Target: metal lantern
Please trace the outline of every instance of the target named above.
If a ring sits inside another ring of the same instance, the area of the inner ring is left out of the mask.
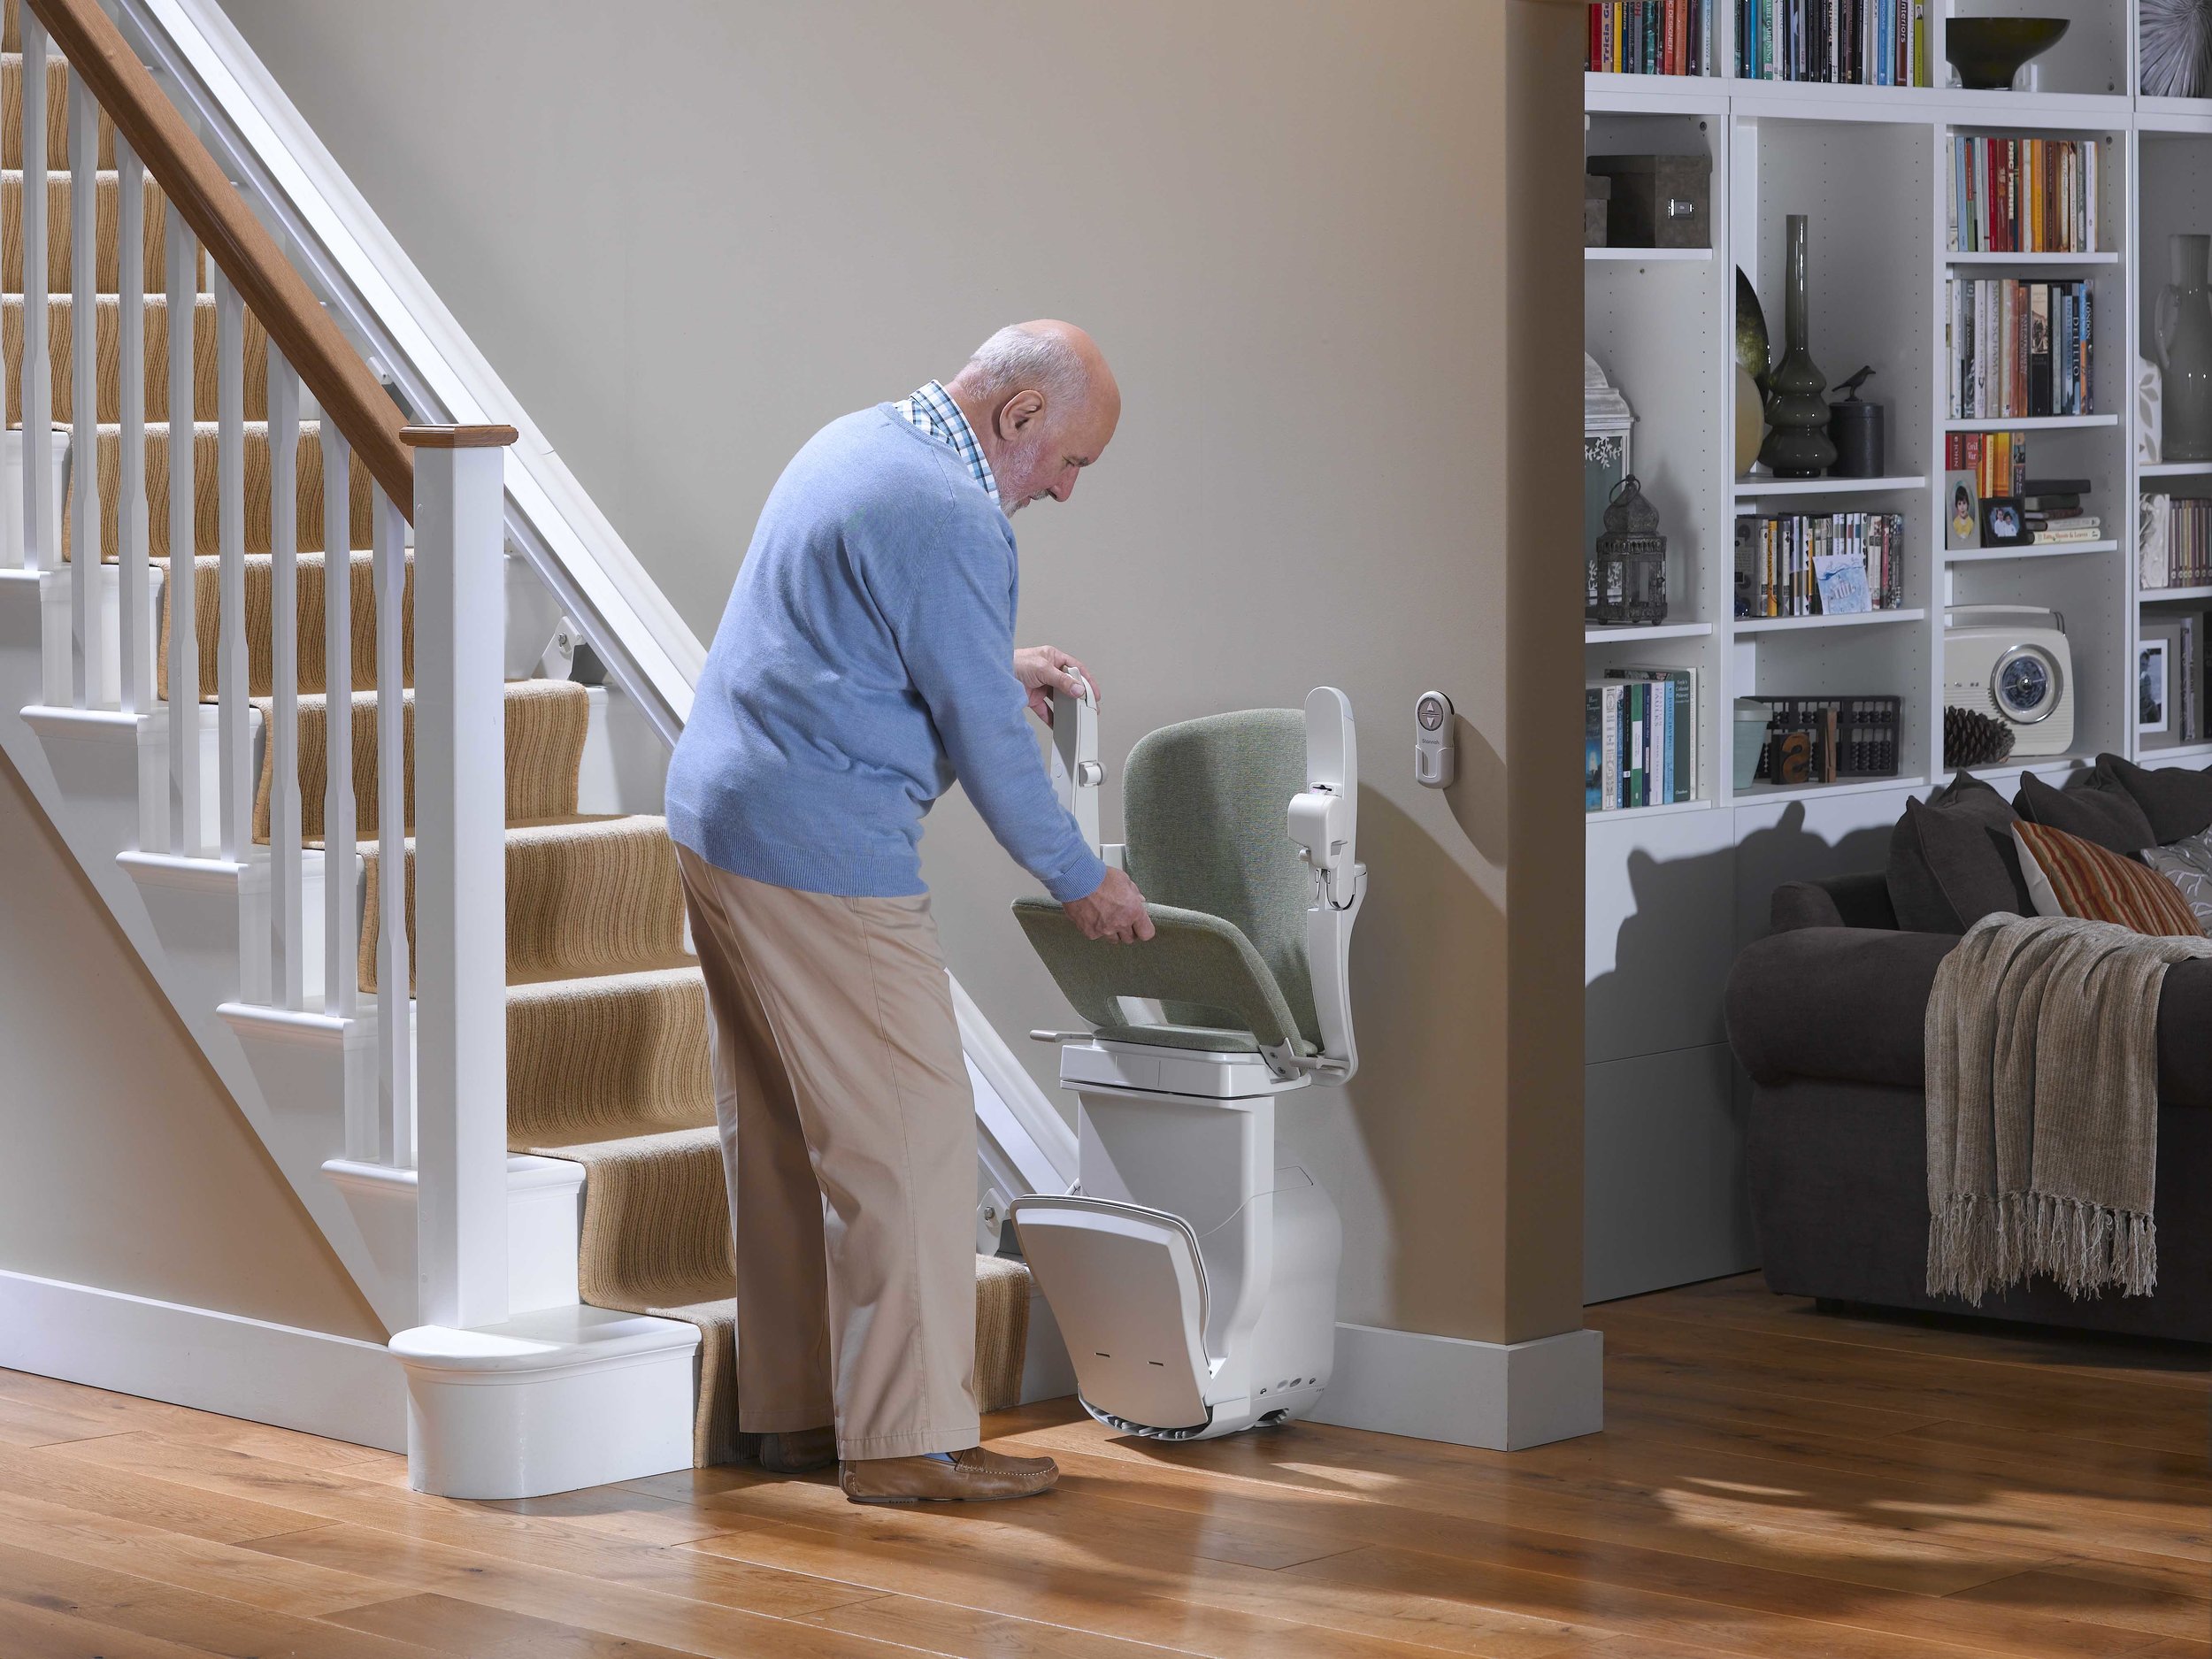
[[[1658,516],[1632,473],[1615,488],[1603,516],[1603,532],[1596,538],[1593,557],[1586,621],[1597,625],[1655,625],[1664,621],[1668,610],[1665,588],[1666,538],[1657,533]]]

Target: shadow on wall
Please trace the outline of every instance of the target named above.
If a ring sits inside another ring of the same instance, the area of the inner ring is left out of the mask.
[[[1632,849],[1626,860],[1628,912],[1613,937],[1613,967],[1587,980],[1585,999],[1585,1295],[1591,1303],[1743,1270],[1757,1263],[1744,1156],[1748,1083],[1728,1048],[1723,1007],[1728,974],[1740,945],[1766,933],[1770,894],[1779,883],[1880,869],[1886,856],[1888,825],[1851,829],[1832,841],[1808,828],[1805,803],[1789,802],[1777,821],[1728,845],[1729,826],[1708,814],[1652,821],[1655,836],[1705,837],[1702,849],[1671,857],[1649,849]]]
[[[1777,822],[1715,850],[1668,859],[1640,849],[1630,852],[1626,866],[1633,905],[1614,936],[1613,967],[1588,980],[1586,989],[1586,1060],[1594,1062],[1621,1056],[1725,1041],[1718,999],[1737,950],[1768,932],[1771,893],[1779,884],[1881,870],[1887,860],[1888,826],[1853,829],[1833,841],[1807,828],[1805,803],[1792,802]]]
[[[1482,1069],[1503,1064],[1505,917],[1449,849],[1380,790],[1363,787],[1360,803],[1361,857],[1373,873],[1350,954],[1361,1071],[1342,1092],[1384,1215],[1448,1216],[1463,1210],[1468,1172],[1502,1158],[1506,1133],[1501,1106],[1479,1110],[1477,1103],[1499,1093],[1482,1085]],[[1387,1282],[1388,1322],[1402,1328],[1458,1335],[1473,1334],[1478,1312],[1502,1296],[1481,1279],[1502,1271],[1471,1221],[1460,1261],[1410,1260],[1393,1239],[1366,1241],[1388,1257],[1363,1274],[1353,1258],[1363,1241],[1348,1238],[1348,1278]],[[1340,1316],[1357,1322],[1381,1313],[1353,1303]]]
[[[1454,741],[1456,747],[1456,774],[1451,786],[1443,794],[1457,824],[1486,861],[1501,866],[1506,862],[1507,786],[1505,764],[1486,736],[1463,715],[1454,715]]]

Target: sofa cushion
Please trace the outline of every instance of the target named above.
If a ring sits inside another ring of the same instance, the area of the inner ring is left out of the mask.
[[[1726,1022],[1732,1048],[1755,1082],[1770,1087],[1796,1079],[1823,1079],[1920,1089],[1924,1083],[1924,1013],[1938,966],[1957,941],[1939,935],[1859,928],[1811,927],[1770,935],[1745,947],[1732,969],[1726,994]],[[2159,1096],[2164,1102],[2212,1109],[2212,959],[2177,962],[2164,978],[2158,1011]]]
[[[2021,866],[2039,917],[2064,917],[2109,923],[2152,936],[2200,936],[2202,930],[2175,885],[2147,867],[2083,839],[2047,826],[2023,820],[2015,824],[2012,832],[2020,844]]]
[[[2115,754],[2100,755],[2097,767],[2115,781],[2140,806],[2153,831],[2154,844],[2167,846],[2202,833],[2212,827],[2212,768],[2201,771],[2178,767],[2153,769],[2139,766]]]
[[[2212,934],[2212,830],[2165,845],[2145,849],[2144,859],[2153,871],[2174,885],[2195,918],[2200,930]]]
[[[1959,935],[1985,916],[1997,911],[2030,914],[2030,900],[2009,832],[2016,815],[1996,789],[1962,772],[1924,803],[1912,799],[1893,832],[1886,881],[1898,926],[1906,931]]]
[[[2147,817],[2131,794],[2111,775],[2098,768],[2077,773],[2064,790],[2055,788],[2032,774],[2024,774],[2013,804],[2020,818],[2066,833],[2130,859],[2136,859],[2143,849],[2159,843]]]

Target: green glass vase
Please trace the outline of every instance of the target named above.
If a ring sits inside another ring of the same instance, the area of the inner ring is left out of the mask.
[[[1823,396],[1828,383],[1809,354],[1808,220],[1802,214],[1786,218],[1786,348],[1768,377],[1765,416],[1770,428],[1757,457],[1778,478],[1820,477],[1833,463],[1838,453],[1827,433],[1830,413]]]

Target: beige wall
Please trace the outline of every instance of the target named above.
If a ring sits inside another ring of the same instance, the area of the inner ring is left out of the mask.
[[[387,1334],[245,1121],[12,766],[0,761],[0,936],[12,943],[0,956],[0,1125],[7,1174],[0,1213],[0,1268],[379,1342]]]
[[[1295,703],[1323,680],[1349,692],[1364,735],[1363,853],[1373,879],[1355,958],[1363,1073],[1289,1109],[1289,1131],[1346,1212],[1345,1317],[1489,1340],[1540,1335],[1579,1324],[1581,857],[1576,464],[1579,8],[1509,0],[1117,0],[1113,3],[662,0],[613,9],[580,0],[227,0],[237,25],[695,628],[710,634],[761,500],[787,456],[826,419],[952,372],[992,326],[1042,313],[1087,324],[1114,359],[1127,400],[1120,436],[1071,502],[1023,514],[1023,634],[1084,657],[1102,684],[1110,756],[1159,723],[1227,707]],[[1005,1032],[1067,1022],[1005,910],[1024,883],[956,798],[932,820],[927,864],[955,970]],[[1431,685],[1462,709],[1464,780],[1449,801],[1411,782],[1409,706]]]

